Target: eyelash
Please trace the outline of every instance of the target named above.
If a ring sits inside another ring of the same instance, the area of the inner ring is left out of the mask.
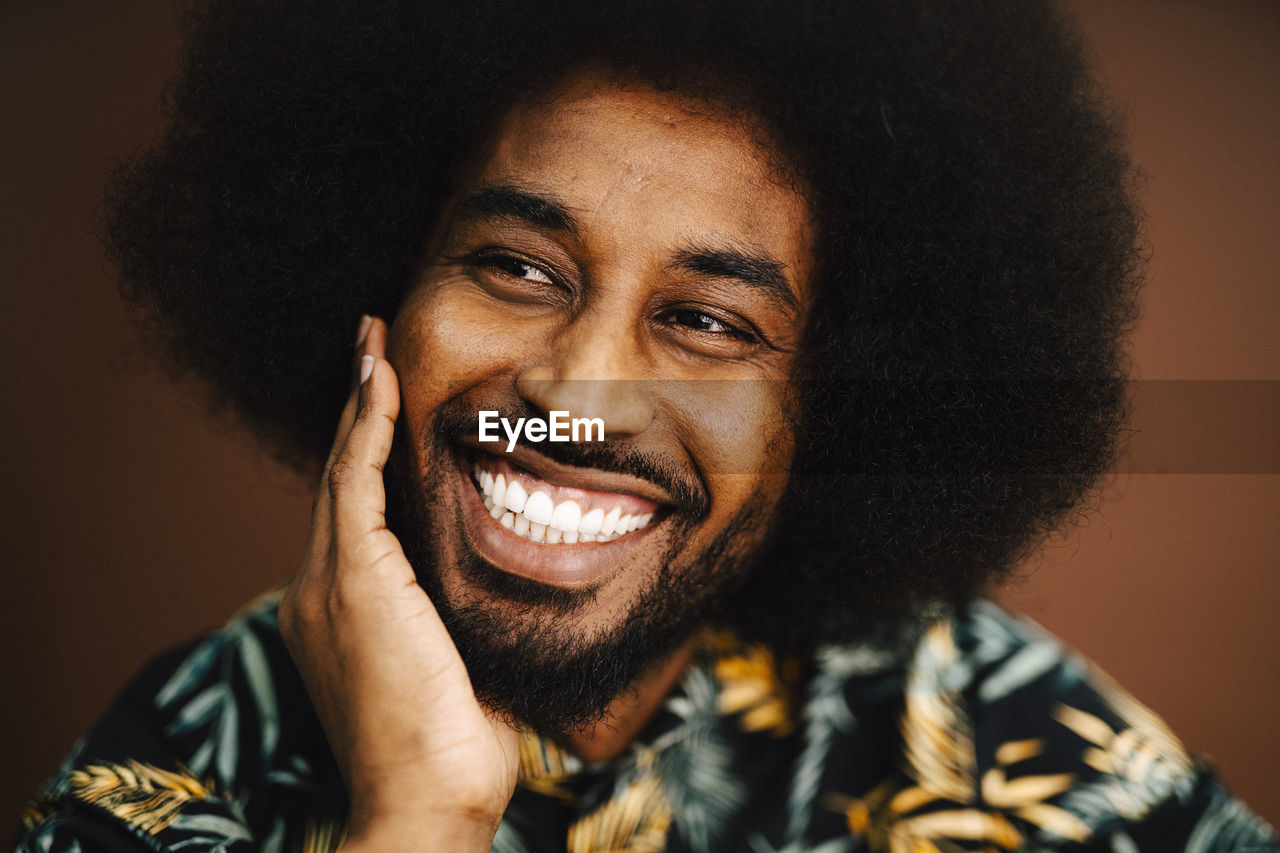
[[[743,328],[721,317],[695,307],[678,307],[666,309],[661,316],[665,319],[673,318],[679,315],[691,315],[707,320],[723,328],[724,332],[715,332],[697,327],[691,324],[680,324],[691,331],[699,333],[717,335],[724,335],[733,339],[753,343],[760,342],[759,336],[749,329]]]
[[[476,266],[490,269],[510,278],[523,281],[535,281],[513,272],[506,267],[517,265],[538,273],[545,277],[548,281],[537,283],[559,285],[559,278],[551,271],[541,266],[514,255],[502,253],[489,253],[481,252],[470,256],[469,261]]]

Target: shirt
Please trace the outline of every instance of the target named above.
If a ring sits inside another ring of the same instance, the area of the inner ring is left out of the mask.
[[[534,733],[522,733],[519,783],[492,845],[496,853],[645,853],[649,851],[779,853],[942,853],[1019,850],[1280,851],[1280,838],[1224,789],[1205,764],[1192,758],[1158,717],[1039,628],[981,600],[954,617],[937,620],[903,651],[868,643],[824,646],[803,657],[782,658],[727,631],[706,630],[692,661],[660,711],[622,757],[591,765]],[[343,840],[346,796],[340,774],[276,625],[278,593],[258,600],[209,637],[159,657],[138,675],[31,804],[18,839],[18,853],[118,851],[332,851]]]

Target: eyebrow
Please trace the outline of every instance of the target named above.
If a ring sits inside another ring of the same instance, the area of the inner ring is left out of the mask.
[[[578,233],[576,220],[570,208],[551,195],[507,184],[487,186],[459,202],[456,215],[461,219],[487,221],[519,220],[548,231],[575,237]],[[793,311],[798,310],[799,302],[785,274],[786,266],[766,253],[760,254],[734,249],[718,249],[702,246],[695,246],[676,253],[672,267],[705,276],[733,279],[762,290],[783,306]]]
[[[542,229],[565,235],[575,235],[577,231],[575,220],[569,208],[551,196],[508,185],[497,185],[487,187],[459,202],[456,215],[465,219],[487,221],[520,220]]]
[[[697,274],[738,280],[752,287],[762,289],[771,297],[793,311],[799,307],[798,300],[785,275],[786,266],[767,254],[755,254],[731,249],[724,250],[697,247],[678,252],[673,267]]]

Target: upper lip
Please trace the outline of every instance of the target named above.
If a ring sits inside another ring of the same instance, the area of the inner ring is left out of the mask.
[[[629,475],[595,469],[564,465],[519,445],[510,452],[495,453],[469,440],[464,440],[463,445],[474,451],[500,456],[512,464],[553,485],[590,491],[628,495],[665,505],[673,505],[677,502],[668,492],[650,481]]]

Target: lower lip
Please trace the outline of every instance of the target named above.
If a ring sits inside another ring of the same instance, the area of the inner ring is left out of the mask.
[[[458,453],[457,466],[465,531],[470,544],[481,557],[502,571],[549,585],[570,589],[595,587],[620,568],[627,557],[648,539],[656,524],[606,543],[537,544],[507,529],[487,511],[470,474],[473,464],[470,454]]]

